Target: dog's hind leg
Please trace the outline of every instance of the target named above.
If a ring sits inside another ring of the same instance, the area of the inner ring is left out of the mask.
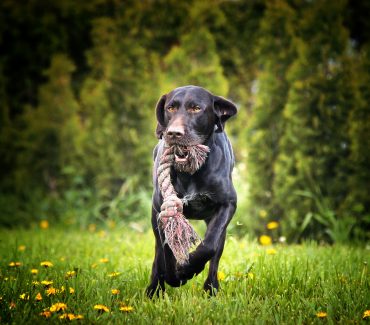
[[[219,283],[217,274],[218,272],[219,261],[223,252],[225,242],[226,234],[226,230],[221,236],[219,242],[219,244],[216,250],[215,254],[210,261],[209,268],[209,270],[207,278],[204,284],[204,290],[209,293],[209,295],[213,296],[217,294],[219,287]]]

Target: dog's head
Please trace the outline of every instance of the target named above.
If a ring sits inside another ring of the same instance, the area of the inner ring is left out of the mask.
[[[219,96],[215,96],[203,88],[195,86],[183,86],[175,89],[169,93],[162,96],[159,100],[156,107],[157,125],[156,134],[159,139],[163,137],[168,144],[174,144],[186,146],[204,143],[210,136],[214,132],[223,132],[225,123],[229,118],[237,113],[237,108],[233,103]]]

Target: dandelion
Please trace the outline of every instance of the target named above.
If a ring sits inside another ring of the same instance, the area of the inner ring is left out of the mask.
[[[32,281],[32,284],[34,287],[40,285],[40,282],[38,281]]]
[[[39,315],[45,317],[46,318],[50,318],[52,314],[51,313],[51,312],[46,310],[46,311],[41,312]]]
[[[65,319],[70,321],[74,320],[78,320],[83,319],[83,316],[81,315],[75,315],[71,313],[66,313],[61,315],[60,314],[59,319]]]
[[[111,291],[112,295],[118,295],[120,292],[120,290],[118,289],[112,289]]]
[[[42,220],[39,225],[41,229],[45,230],[49,228],[49,222],[46,220]]]
[[[30,273],[31,271],[31,274],[36,275],[38,274],[38,269],[31,269]]]
[[[280,243],[284,244],[286,241],[286,237],[284,236],[280,236],[278,240],[279,240]]]
[[[37,294],[35,298],[36,301],[41,301],[43,299],[41,293],[40,292],[38,293]]]
[[[18,251],[25,251],[26,247],[25,245],[22,245],[18,246]]]
[[[325,312],[320,312],[316,313],[316,316],[319,318],[326,318],[327,317],[327,313]]]
[[[226,277],[225,273],[221,271],[217,272],[217,279],[220,281],[224,281]]]
[[[96,224],[89,224],[88,227],[88,231],[91,232],[95,232],[96,230]]]
[[[98,261],[101,263],[108,263],[109,261],[109,259],[107,258],[102,258]]]
[[[69,287],[69,292],[70,294],[74,294],[75,293],[75,289],[71,287]]]
[[[98,304],[94,306],[94,309],[100,312],[109,312],[109,308],[104,305],[100,304]]]
[[[272,221],[267,224],[267,229],[272,230],[277,229],[279,227],[279,223],[275,221]]]
[[[25,293],[22,294],[18,297],[22,300],[29,300],[29,295],[28,295]]]
[[[66,271],[65,277],[66,279],[71,278],[75,276],[76,276],[76,272],[74,271],[68,271],[67,273]]]
[[[131,312],[135,309],[131,306],[122,306],[118,309],[121,311],[126,312]]]
[[[106,237],[107,234],[106,231],[102,230],[100,231],[99,231],[98,235],[101,239],[102,238]]]
[[[46,310],[42,312],[38,315],[45,317],[45,318],[49,318],[53,315],[52,314],[50,311]]]
[[[272,238],[270,236],[266,235],[261,235],[263,236],[260,236],[259,240],[261,244],[261,245],[265,246],[273,244],[272,243]]]
[[[44,261],[40,263],[40,266],[42,266],[46,268],[51,267],[54,265],[49,261]]]
[[[248,278],[252,280],[253,280],[255,276],[254,275],[252,272],[248,272],[247,275]]]
[[[116,222],[112,220],[109,220],[107,223],[109,228],[112,229],[114,229],[116,226]]]
[[[9,265],[11,267],[18,267],[22,265],[22,263],[20,262],[10,262]]]
[[[109,274],[108,273],[108,277],[113,277],[111,278],[116,277],[120,275],[120,272],[113,272]]]
[[[46,287],[48,287],[52,285],[53,283],[53,281],[44,280],[40,282],[42,283],[41,284],[45,286]]]
[[[57,294],[59,291],[58,289],[51,287],[47,289],[46,292],[47,296],[49,296]]]
[[[262,218],[266,218],[267,216],[267,211],[265,210],[260,210],[259,212],[259,216]]]
[[[268,249],[267,248],[266,253],[269,255],[274,255],[278,252],[274,249],[272,248]]]
[[[65,310],[67,309],[67,305],[65,303],[61,303],[60,302],[53,304],[50,308],[50,312],[66,311]]]
[[[365,319],[370,318],[370,310],[365,310],[364,314],[363,312],[363,317],[361,318]]]

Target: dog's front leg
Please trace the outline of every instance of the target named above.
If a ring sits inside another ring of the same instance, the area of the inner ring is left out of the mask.
[[[154,207],[152,207],[152,224],[153,230],[155,237],[156,242],[155,245],[155,256],[152,267],[151,282],[147,288],[146,293],[149,298],[152,298],[155,294],[158,295],[161,291],[164,292],[165,288],[164,280],[165,276],[165,263],[163,246],[162,245],[157,221],[158,213]]]
[[[188,263],[178,266],[177,271],[177,277],[182,280],[190,279],[202,271],[209,260],[215,257],[215,262],[211,270],[217,274],[218,260],[220,259],[223,249],[223,245],[226,234],[226,229],[236,209],[236,202],[232,201],[221,206],[216,215],[212,218],[208,224],[205,237],[201,244],[197,247],[195,251],[190,254]]]

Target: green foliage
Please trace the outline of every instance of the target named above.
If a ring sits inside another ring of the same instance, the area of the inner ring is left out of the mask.
[[[83,228],[91,222],[128,222],[148,218],[150,207],[152,149],[156,143],[154,106],[160,95],[178,86],[195,83],[234,101],[239,107],[238,116],[227,123],[227,131],[234,146],[237,163],[234,179],[240,197],[234,229],[240,236],[249,231],[262,235],[268,221],[280,221],[279,234],[294,242],[305,237],[335,241],[370,238],[369,136],[370,66],[367,5],[343,1],[317,1],[295,2],[285,0],[229,1],[141,1],[124,0],[109,2],[98,0],[80,3],[58,0],[46,5],[33,0],[23,3],[5,0],[0,3],[0,36],[3,51],[0,60],[0,192],[0,225],[9,227],[18,224],[28,225],[47,216],[53,220],[76,220],[76,224]]]

